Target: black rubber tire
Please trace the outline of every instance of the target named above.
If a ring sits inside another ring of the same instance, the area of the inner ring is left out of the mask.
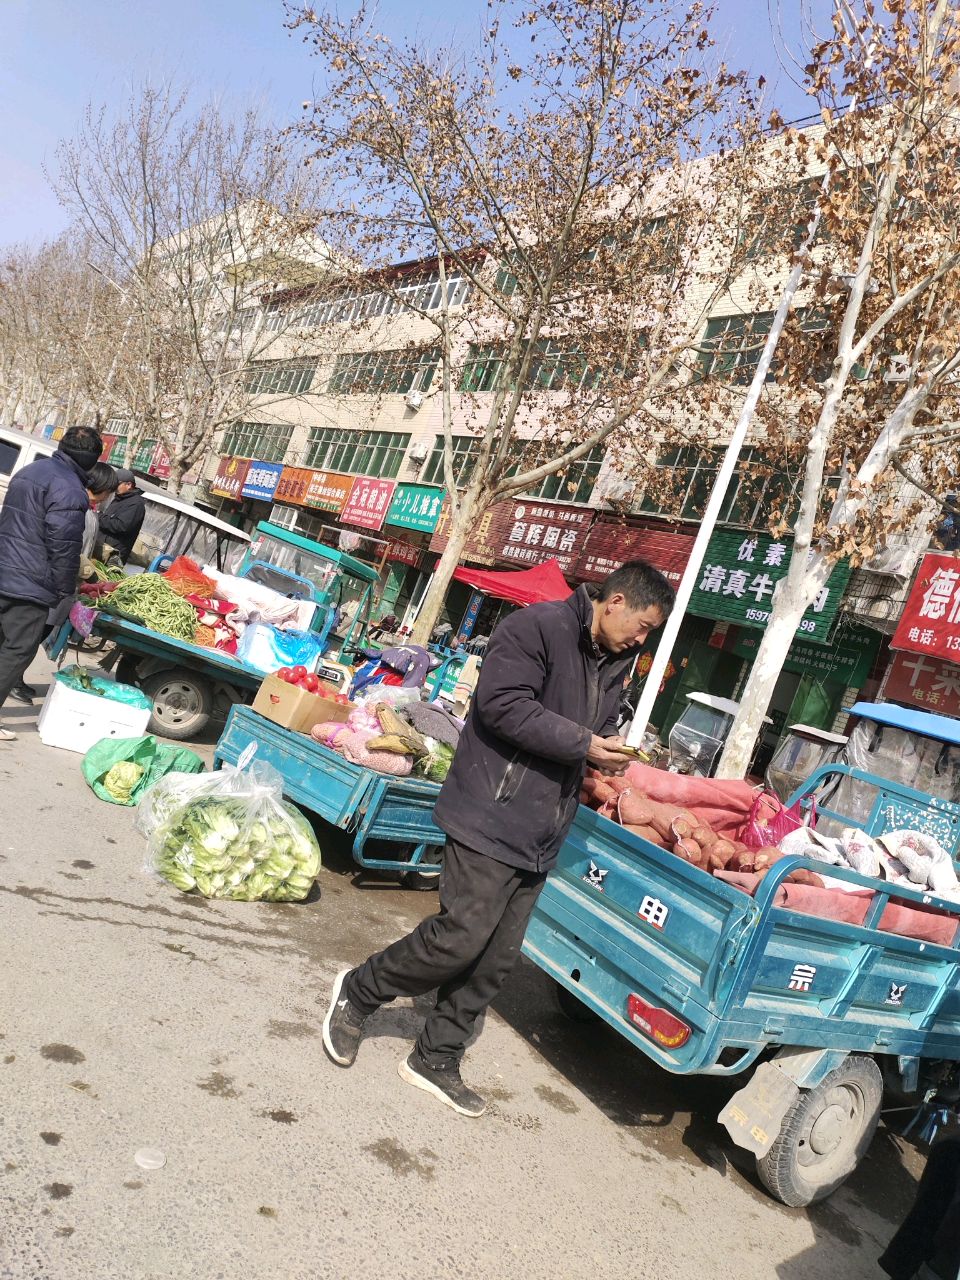
[[[852,1173],[870,1145],[879,1121],[883,1088],[882,1074],[872,1057],[852,1054],[816,1087],[803,1093],[784,1118],[780,1133],[770,1151],[757,1162],[759,1176],[764,1185],[776,1198],[789,1207],[802,1207],[826,1198]]]
[[[588,1024],[597,1020],[598,1015],[562,984],[556,982],[555,987],[557,1002],[561,1012],[571,1021],[580,1024]]]
[[[156,735],[179,741],[192,739],[205,729],[210,720],[213,704],[213,691],[207,679],[185,668],[174,668],[146,678],[141,687],[154,705],[147,731]]]
[[[442,850],[438,849],[429,851],[421,864],[425,866],[430,865],[438,867],[436,872],[430,873],[415,871],[409,871],[400,876],[400,883],[404,888],[416,891],[438,891],[440,882],[439,865],[442,860]]]

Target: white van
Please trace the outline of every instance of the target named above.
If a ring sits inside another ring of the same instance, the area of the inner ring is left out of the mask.
[[[188,502],[138,478],[138,485],[144,493],[146,512],[144,523],[127,565],[128,571],[148,568],[159,555],[188,555],[198,563],[215,565],[222,571],[227,572],[237,551],[251,540],[248,534],[207,513]],[[0,428],[0,504],[5,494],[10,477],[24,466],[42,456],[51,456],[57,449],[59,443],[10,428]]]

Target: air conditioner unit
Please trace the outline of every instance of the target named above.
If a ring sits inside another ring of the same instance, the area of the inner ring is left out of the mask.
[[[427,444],[422,441],[416,441],[410,448],[408,452],[409,459],[416,464],[421,464],[426,461],[429,452]]]
[[[405,403],[407,407],[413,411],[417,411],[422,405],[424,401],[424,394],[418,390],[410,390],[405,397]]]

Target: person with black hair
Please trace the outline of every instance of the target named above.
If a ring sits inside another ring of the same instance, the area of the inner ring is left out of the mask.
[[[398,1064],[401,1077],[467,1117],[483,1115],[486,1102],[462,1082],[459,1065],[478,1018],[498,993],[516,961],[531,912],[576,813],[581,785],[588,764],[614,775],[629,764],[615,735],[622,681],[645,638],[667,619],[676,597],[665,576],[642,560],[624,564],[592,592],[582,585],[566,600],[520,608],[500,622],[491,635],[467,721],[434,811],[435,822],[447,835],[440,880],[440,910],[406,937],[335,979],[322,1029],[326,1053],[341,1067],[354,1064],[367,1016],[396,997],[420,995],[437,988],[437,1000],[411,1054]]]
[[[11,478],[0,514],[0,709],[23,676],[47,628],[49,613],[75,591],[89,500],[86,487],[88,471],[96,464],[104,447],[99,433],[88,427],[71,427],[64,435],[54,456],[40,458],[20,469]],[[17,736],[0,722],[0,741],[10,741]]]
[[[112,548],[111,562],[123,566],[129,559],[145,519],[145,501],[143,493],[137,486],[136,477],[132,471],[122,468],[116,472],[118,482],[113,500],[100,519],[100,540],[103,545],[105,560],[107,547]]]

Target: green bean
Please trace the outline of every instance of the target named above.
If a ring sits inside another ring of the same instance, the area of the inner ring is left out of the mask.
[[[176,594],[158,574],[142,574],[124,579],[99,605],[102,609],[136,621],[153,631],[186,641],[193,641],[197,624],[197,614],[193,606]]]

